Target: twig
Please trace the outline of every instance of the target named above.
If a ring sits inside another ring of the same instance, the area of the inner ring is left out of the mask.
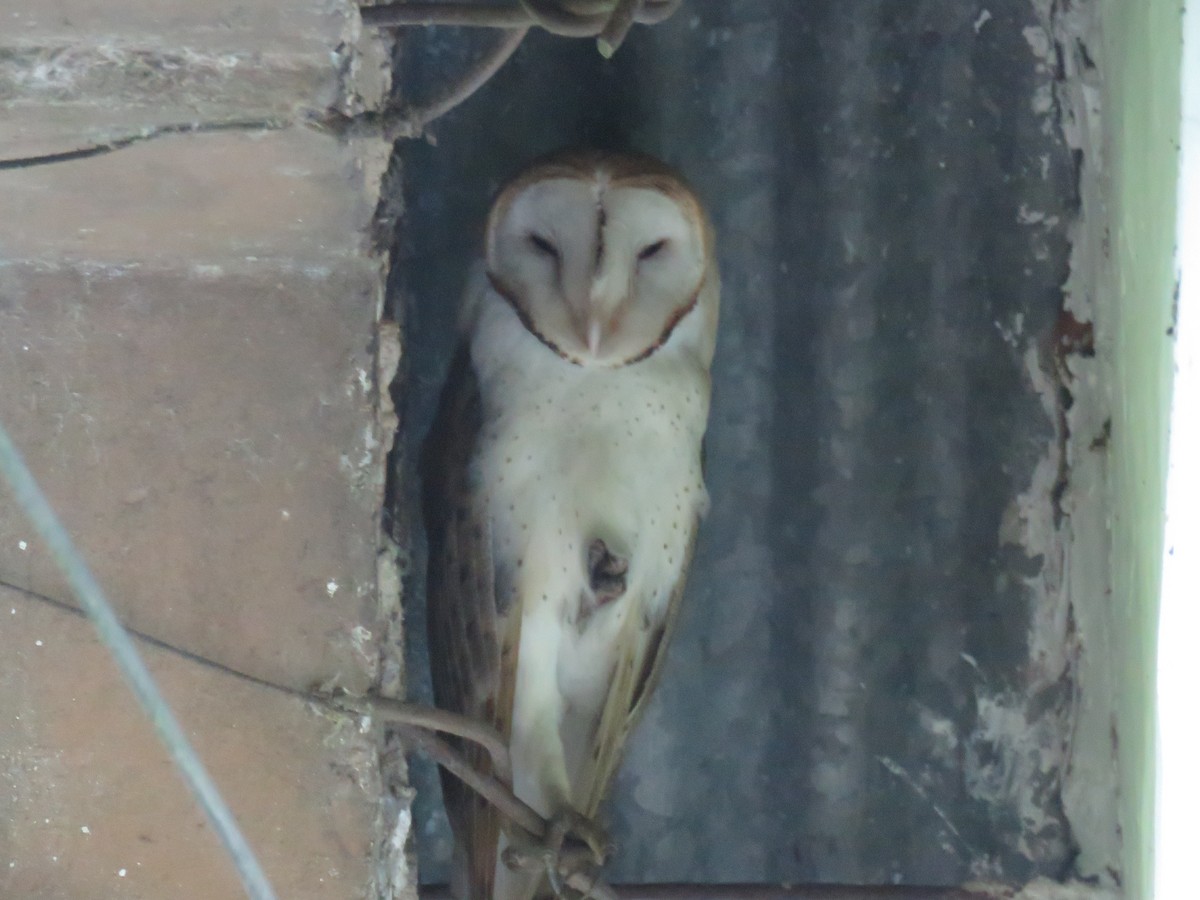
[[[514,53],[529,30],[528,23],[510,30],[439,98],[421,107],[393,107],[380,111],[370,110],[350,117],[336,111],[330,111],[324,117],[311,120],[311,126],[344,138],[381,136],[390,142],[398,139],[422,137],[429,124],[467,100],[495,74]]]
[[[549,830],[548,823],[534,810],[517,797],[510,788],[492,776],[480,772],[473,767],[451,746],[419,725],[395,724],[395,729],[405,743],[424,752],[436,763],[451,773],[492,805],[511,823],[529,834],[535,840],[544,839]],[[619,900],[612,888],[596,876],[577,870],[562,873],[568,886],[594,900]]]
[[[613,0],[607,9],[589,13],[572,10],[565,0],[521,0],[520,5],[503,7],[459,2],[434,3],[424,2],[402,2],[360,7],[363,23],[375,28],[391,27],[444,25],[510,29],[535,25],[555,35],[567,37],[598,37],[599,51],[607,57],[619,47],[632,24],[656,24],[670,17],[681,4],[683,0]]]
[[[360,6],[359,10],[363,24],[373,28],[438,25],[497,28],[512,28],[530,25],[532,21],[527,11],[521,6],[498,7],[472,3],[450,2],[396,2],[378,5]]]
[[[389,141],[401,137],[419,136],[429,124],[465,101],[489,80],[513,55],[528,32],[530,26],[526,25],[506,32],[491,50],[482,57],[448,90],[439,98],[423,107],[407,112],[391,129],[385,128],[384,135]]]
[[[497,6],[457,2],[405,2],[359,7],[363,24],[377,28],[444,25],[503,29],[507,33],[439,98],[421,107],[399,107],[361,113],[351,117],[333,111],[312,123],[318,128],[346,137],[382,135],[387,141],[424,136],[427,126],[474,95],[512,56],[531,27],[537,26],[553,34],[569,37],[595,37],[600,54],[609,59],[624,41],[634,23],[657,24],[676,12],[683,0],[610,0],[592,13],[571,8],[568,0],[521,0],[517,6]]]
[[[431,731],[447,733],[481,745],[489,754],[496,777],[504,783],[510,784],[512,779],[511,761],[507,744],[496,730],[481,721],[432,707],[372,695],[366,698],[340,697],[321,700],[338,710],[373,716],[380,721],[396,726],[412,726]]]
[[[534,810],[514,795],[508,787],[502,784],[494,777],[480,772],[474,768],[453,748],[443,740],[418,726],[400,724],[395,727],[404,742],[423,751],[432,759],[489,802],[510,821],[537,839],[544,837],[547,829],[545,820]]]

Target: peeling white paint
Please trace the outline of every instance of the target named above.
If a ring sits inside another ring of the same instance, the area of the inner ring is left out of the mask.
[[[1105,270],[1104,235],[1107,216],[1101,170],[1104,154],[1094,60],[1102,51],[1095,4],[1062,5],[1049,0],[1031,0],[1042,27],[1025,29],[1025,38],[1046,72],[1061,70],[1061,77],[1049,83],[1051,104],[1045,110],[1044,128],[1058,130],[1067,146],[1082,153],[1080,217],[1071,224],[1070,276],[1063,286],[1063,314],[1096,329],[1094,357],[1057,345],[1041,348],[1031,341],[1024,358],[1027,375],[1055,432],[1027,490],[1018,499],[1017,543],[1042,560],[1040,572],[1028,581],[1033,607],[1029,646],[1029,677],[1022,698],[1003,693],[979,698],[978,748],[987,750],[1009,730],[1024,729],[1021,740],[998,755],[991,766],[982,758],[975,770],[974,791],[994,790],[998,778],[1011,778],[1022,785],[1016,809],[1023,818],[1037,813],[1029,808],[1034,783],[1057,777],[1064,812],[1080,851],[1074,870],[1102,885],[1083,893],[1054,894],[1031,886],[1027,898],[1108,896],[1106,888],[1120,872],[1120,833],[1115,814],[1119,795],[1111,736],[1114,695],[1111,681],[1109,539],[1107,528],[1106,451],[1097,442],[1110,408],[1102,367],[1110,365],[1093,305]],[[1022,221],[1043,225],[1036,210],[1022,210]],[[1038,95],[1034,108],[1045,107],[1046,96]],[[1060,398],[1063,390],[1069,391],[1069,404]]]
[[[1077,882],[1061,883],[1045,878],[1038,878],[1028,884],[1014,895],[1011,895],[1011,900],[1120,900],[1122,894],[1110,888]],[[997,893],[998,898],[1010,896],[1008,892]]]
[[[1035,91],[1031,103],[1031,107],[1034,113],[1040,115],[1047,115],[1052,112],[1054,103],[1054,95],[1052,85],[1044,84],[1038,87]]]
[[[1006,344],[1017,350],[1021,345],[1021,339],[1024,334],[1025,317],[1023,313],[1019,312],[1014,315],[1010,326],[995,320],[993,324]]]
[[[356,625],[350,632],[351,643],[356,653],[367,662],[368,668],[373,669],[375,666],[374,649],[372,645],[373,632],[369,629],[362,625]]]
[[[1044,63],[1048,62],[1052,59],[1053,53],[1052,41],[1045,27],[1038,26],[1029,26],[1023,29],[1022,33],[1034,56]]]
[[[388,878],[392,896],[400,896],[409,886],[410,874],[406,850],[412,823],[411,808],[402,808],[398,813],[387,841],[388,852],[386,857],[389,864]]]
[[[1059,217],[1052,215],[1047,215],[1044,211],[1032,210],[1026,204],[1021,204],[1018,210],[1017,220],[1022,224],[1029,225],[1043,225],[1047,227],[1053,227],[1059,224]]]

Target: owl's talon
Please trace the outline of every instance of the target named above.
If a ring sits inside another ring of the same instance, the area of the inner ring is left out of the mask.
[[[572,856],[568,850],[566,855],[559,855],[556,862],[552,855],[548,855],[546,869],[547,879],[554,894],[560,900],[587,900],[591,895],[591,889],[599,879],[598,866],[592,862],[590,850],[585,849],[586,857]],[[577,889],[576,885],[586,885],[583,890]]]
[[[605,830],[592,820],[586,818],[572,810],[564,810],[555,815],[550,822],[546,837],[548,878],[557,897],[567,900],[586,900],[589,892],[580,892],[566,884],[573,876],[580,875],[590,884],[595,882],[599,867],[603,866],[612,852],[612,846]]]
[[[587,818],[572,810],[562,810],[549,821],[544,845],[559,856],[576,857],[586,849],[595,865],[600,866],[605,864],[613,849],[607,832],[593,820]]]
[[[568,809],[557,814],[550,820],[545,836],[540,840],[515,840],[505,849],[502,859],[510,869],[526,871],[543,868],[555,896],[564,900],[586,900],[588,892],[581,892],[570,886],[568,882],[595,884],[599,869],[612,853],[612,846],[604,829],[592,821]]]

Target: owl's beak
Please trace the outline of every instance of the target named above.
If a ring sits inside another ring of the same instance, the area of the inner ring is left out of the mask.
[[[591,358],[598,358],[609,328],[610,318],[607,312],[600,308],[594,302],[585,304],[580,308],[572,307],[572,323],[576,338]]]
[[[589,320],[587,328],[587,345],[590,355],[595,356],[598,354],[603,332],[602,324],[593,316],[589,316]]]
[[[623,285],[614,281],[610,265],[596,274],[593,278],[584,308],[583,325],[580,335],[592,356],[597,357],[605,337],[610,335],[616,313],[623,301],[622,289]]]

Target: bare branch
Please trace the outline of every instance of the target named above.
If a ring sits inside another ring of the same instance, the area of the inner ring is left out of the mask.
[[[404,743],[425,753],[436,763],[448,771],[490,803],[511,823],[529,834],[535,841],[545,838],[549,830],[547,822],[534,810],[514,795],[510,788],[492,776],[479,772],[451,746],[419,725],[395,724],[395,728]],[[568,886],[595,900],[619,900],[610,887],[597,877],[560,864],[570,861],[565,857],[559,857],[560,870]]]
[[[439,98],[421,107],[402,107],[366,112],[349,118],[333,111],[310,124],[345,138],[381,134],[387,140],[421,137],[429,124],[467,100],[494,75],[514,53],[531,26],[537,26],[553,34],[569,37],[596,37],[599,52],[608,59],[618,50],[634,23],[657,24],[676,12],[683,0],[604,0],[585,9],[570,6],[570,0],[521,0],[515,7],[458,2],[405,2],[359,7],[363,23],[376,28],[443,25],[494,28],[508,32]]]
[[[510,821],[539,840],[546,834],[546,823],[539,814],[513,794],[510,788],[500,782],[494,777],[477,771],[453,748],[443,740],[418,726],[399,724],[394,726],[405,743],[426,753],[432,759],[489,802]]]
[[[402,128],[385,129],[385,136],[390,140],[400,137],[421,134],[427,125],[464,102],[489,80],[515,52],[528,32],[529,25],[510,30],[455,83],[442,96],[423,107],[408,111],[403,117]]]
[[[522,6],[498,7],[466,2],[397,2],[384,4],[360,7],[360,14],[364,25],[377,28],[390,27],[441,25],[498,28],[511,28],[527,26],[533,23],[529,14]]]
[[[411,726],[454,735],[482,746],[489,754],[496,777],[505,784],[511,784],[512,772],[508,746],[500,734],[486,723],[458,714],[435,708],[372,695],[367,698],[337,697],[331,700],[323,699],[337,709],[361,715],[370,715],[383,722],[397,726]]]
[[[613,0],[593,13],[572,9],[567,0],[522,0],[516,6],[497,6],[458,2],[402,2],[360,7],[363,23],[375,28],[444,25],[494,28],[511,28],[536,25],[553,34],[568,37],[604,37],[615,50],[632,24],[656,24],[673,15],[683,0]]]

